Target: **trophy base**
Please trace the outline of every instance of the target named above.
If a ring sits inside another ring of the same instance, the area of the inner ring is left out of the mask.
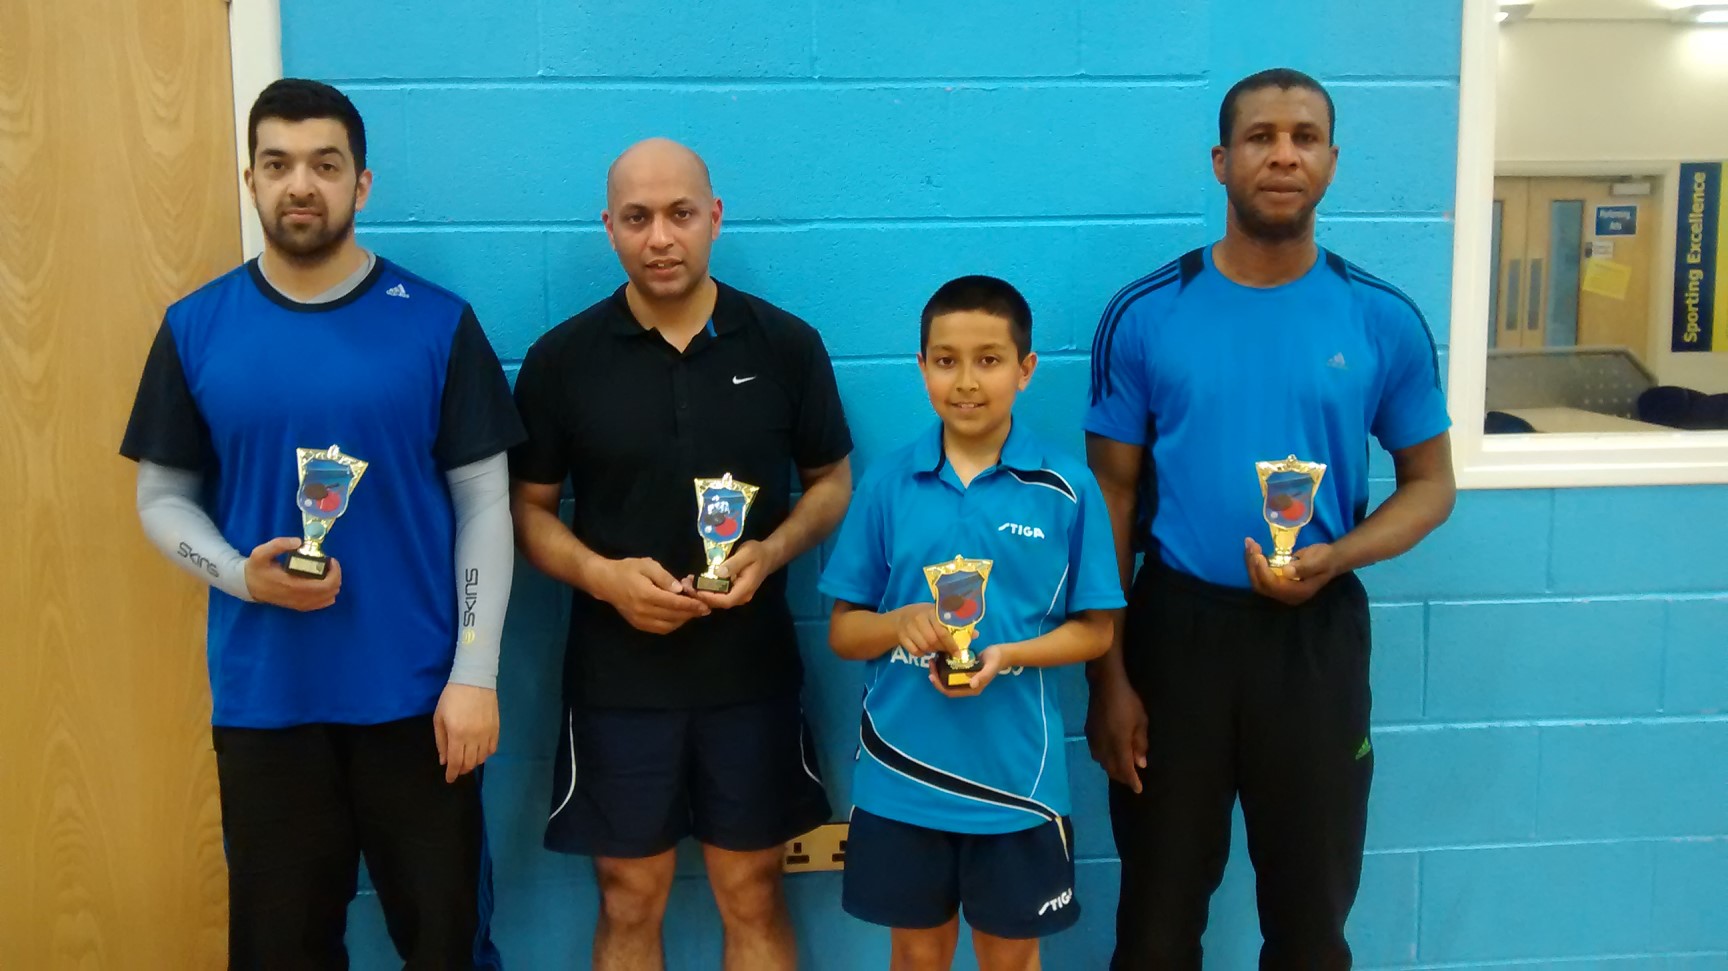
[[[698,575],[695,581],[696,589],[700,591],[723,594],[729,593],[731,586],[730,578],[720,577],[712,577],[704,575]]]
[[[950,688],[969,687],[972,675],[979,669],[980,665],[975,655],[971,663],[962,665],[954,661],[951,655],[938,653],[932,656],[931,665],[939,682]]]
[[[284,570],[292,575],[315,580],[325,579],[329,566],[328,555],[303,553],[297,550],[288,555]]]

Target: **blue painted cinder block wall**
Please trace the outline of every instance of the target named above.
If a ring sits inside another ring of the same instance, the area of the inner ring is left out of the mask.
[[[1444,342],[1447,334],[1460,15],[1453,0],[999,0],[990,4],[864,0],[491,4],[446,0],[407,4],[282,0],[285,70],[337,82],[355,98],[369,123],[376,190],[361,225],[365,244],[467,295],[508,364],[540,333],[611,290],[621,278],[598,223],[606,163],[636,138],[666,134],[704,153],[728,210],[715,273],[813,321],[833,352],[863,466],[930,417],[913,364],[917,310],[936,284],[963,271],[1005,275],[1031,297],[1043,364],[1021,414],[1076,450],[1094,320],[1116,287],[1221,232],[1223,199],[1208,170],[1218,100],[1234,79],[1267,65],[1294,65],[1328,81],[1338,102],[1342,169],[1323,212],[1322,240],[1412,293]],[[1465,493],[1450,524],[1414,555],[1373,570],[1377,776],[1361,895],[1350,929],[1360,966],[1728,967],[1728,566],[1721,539],[1728,489],[1655,488]],[[524,568],[510,613],[503,675],[504,739],[485,780],[497,883],[497,939],[514,968],[584,967],[597,900],[587,865],[539,849],[554,750],[564,594]],[[1085,692],[1077,675],[1065,683],[1080,849],[1081,925],[1047,944],[1048,968],[1102,968],[1110,948],[1117,867],[1104,813],[1103,781],[1078,738]],[[846,806],[860,672],[827,655],[813,556],[792,568],[813,713],[836,806]],[[837,874],[789,879],[806,967],[883,968],[886,936],[840,913]],[[1250,968],[1259,942],[1240,832],[1208,938],[1209,967]],[[667,933],[674,968],[718,968],[719,923],[694,860],[674,893]],[[363,895],[353,910],[357,967],[392,965],[375,902]]]

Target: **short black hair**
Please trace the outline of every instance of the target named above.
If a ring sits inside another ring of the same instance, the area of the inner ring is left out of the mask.
[[[332,86],[314,80],[297,78],[284,78],[268,84],[255,101],[249,114],[249,161],[256,158],[259,123],[266,119],[278,119],[294,122],[316,119],[335,119],[343,125],[348,135],[350,151],[358,171],[366,170],[366,139],[363,121],[358,111],[348,97]]]
[[[1219,144],[1226,147],[1230,146],[1238,100],[1243,94],[1274,87],[1282,90],[1303,89],[1318,93],[1324,101],[1327,109],[1327,141],[1332,143],[1336,121],[1336,113],[1334,103],[1328,91],[1318,80],[1302,72],[1287,68],[1274,68],[1259,72],[1242,79],[1230,88],[1222,102],[1219,114]]]
[[[1009,331],[1019,359],[1023,360],[1031,352],[1032,314],[1028,303],[1019,291],[1005,280],[985,275],[967,275],[949,281],[936,290],[924,307],[921,318],[920,351],[928,346],[932,319],[943,314],[971,311],[984,313],[1004,319],[1009,325]]]

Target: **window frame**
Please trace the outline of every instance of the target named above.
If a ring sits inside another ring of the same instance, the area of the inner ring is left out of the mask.
[[[1495,163],[1495,135],[1499,29],[1497,0],[1463,0],[1459,93],[1460,97],[1451,312],[1448,346],[1448,407],[1452,422],[1453,460],[1461,489],[1535,488],[1728,483],[1728,431],[1696,431],[1485,435],[1484,430],[1493,187],[1495,175],[1664,175],[1664,225],[1671,228],[1678,212],[1674,187],[1679,165],[1675,160]],[[1658,241],[1661,263],[1672,265],[1672,235]],[[1671,288],[1658,287],[1663,314],[1657,319],[1666,321],[1671,311]]]

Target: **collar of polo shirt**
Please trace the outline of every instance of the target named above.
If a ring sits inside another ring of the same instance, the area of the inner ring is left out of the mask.
[[[741,295],[734,289],[716,279],[716,300],[711,319],[716,337],[735,331],[741,327],[748,312]],[[611,323],[611,331],[620,337],[637,337],[658,332],[653,329],[645,327],[635,317],[628,304],[626,296],[626,285],[620,285],[611,297],[617,311]]]
[[[1012,423],[997,465],[1024,471],[1035,471],[1044,467],[1044,457],[1031,433],[1023,430],[1020,422],[1016,418]],[[944,426],[939,420],[933,428],[918,440],[914,457],[914,468],[925,474],[939,474],[946,462],[943,436]]]

